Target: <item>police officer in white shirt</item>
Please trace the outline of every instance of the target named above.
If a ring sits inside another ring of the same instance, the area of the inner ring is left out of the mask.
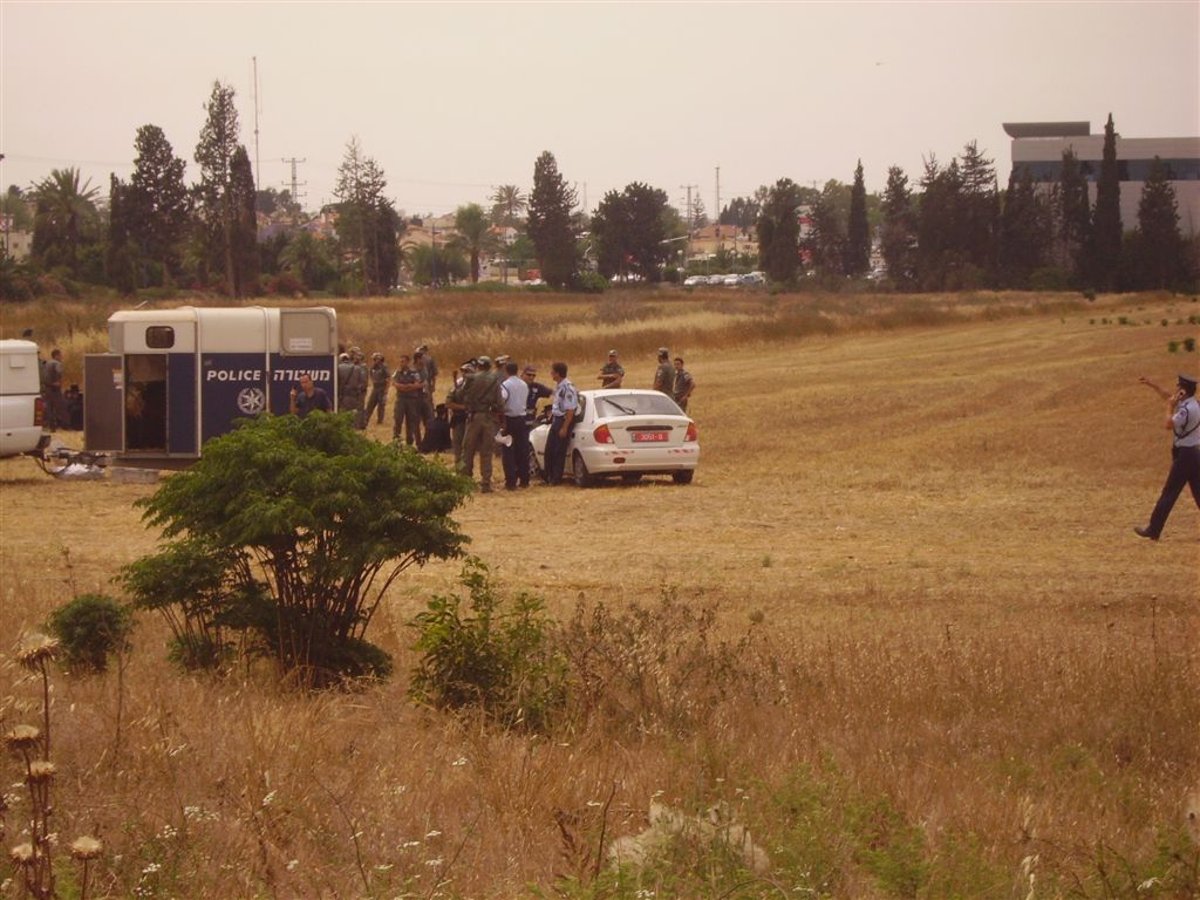
[[[1147,527],[1137,526],[1134,530],[1139,536],[1158,541],[1172,508],[1185,484],[1189,486],[1195,503],[1200,509],[1200,402],[1196,400],[1197,380],[1194,376],[1179,374],[1175,394],[1170,394],[1144,377],[1138,380],[1155,390],[1168,404],[1165,427],[1173,433],[1172,465]]]

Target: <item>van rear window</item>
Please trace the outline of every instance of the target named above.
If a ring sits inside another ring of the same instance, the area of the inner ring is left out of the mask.
[[[145,341],[147,348],[156,349],[168,349],[174,346],[175,339],[174,330],[171,326],[147,326],[145,336]]]

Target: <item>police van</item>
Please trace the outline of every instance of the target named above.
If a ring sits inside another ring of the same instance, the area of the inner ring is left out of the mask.
[[[290,392],[305,373],[336,402],[337,312],[326,307],[284,309],[260,307],[216,308],[183,307],[171,310],[135,310],[115,312],[108,320],[109,352],[84,357],[84,442],[88,453],[106,453],[128,464],[158,465],[185,464],[199,457],[204,443],[231,430],[238,418],[289,412]]]

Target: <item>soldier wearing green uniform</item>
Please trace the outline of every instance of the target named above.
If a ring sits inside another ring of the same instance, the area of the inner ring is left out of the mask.
[[[602,367],[599,374],[600,385],[602,389],[610,388],[614,389],[622,386],[625,371],[618,361],[618,354],[615,349],[609,351],[608,360]]]
[[[673,398],[675,378],[675,370],[671,362],[668,348],[660,347],[658,351],[658,367],[656,371],[653,389],[661,392]]]
[[[493,450],[494,436],[500,425],[504,406],[499,380],[493,370],[490,357],[482,356],[477,359],[478,371],[468,377],[461,391],[461,398],[468,417],[464,435],[462,456],[459,466],[459,473],[473,478],[474,458],[477,453],[480,461],[480,488],[482,493],[490,493],[492,489]]]
[[[422,426],[424,383],[423,373],[411,366],[408,355],[402,355],[392,378],[396,393],[393,427],[393,441],[399,443],[403,424],[405,433],[405,440],[408,445],[416,447],[421,443]]]

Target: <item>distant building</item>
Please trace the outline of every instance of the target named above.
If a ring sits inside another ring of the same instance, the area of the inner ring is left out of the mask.
[[[1116,140],[1118,170],[1121,184],[1120,209],[1123,228],[1128,231],[1136,228],[1138,207],[1145,180],[1156,155],[1165,164],[1175,192],[1181,232],[1186,235],[1200,234],[1200,137],[1150,138],[1123,138],[1118,134]],[[1060,178],[1063,152],[1072,149],[1089,184],[1089,199],[1094,205],[1103,151],[1104,134],[1091,134],[1089,122],[1037,122],[1033,123],[1004,123],[1003,128],[1012,139],[1012,159],[1014,176],[1027,169],[1035,182],[1056,183]]]

